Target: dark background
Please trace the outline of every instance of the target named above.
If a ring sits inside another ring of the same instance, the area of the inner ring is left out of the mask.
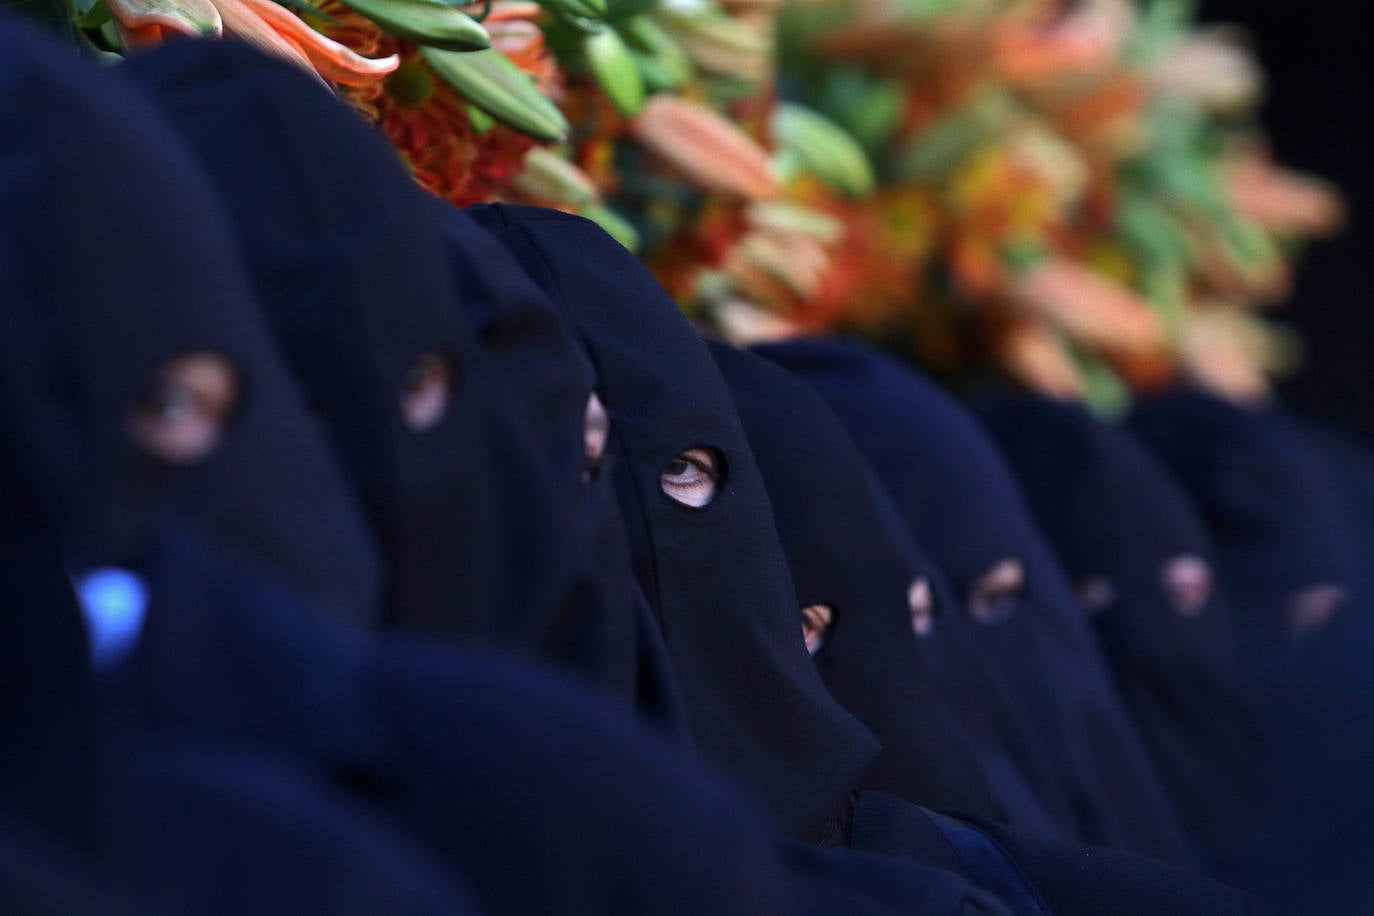
[[[1281,399],[1312,417],[1340,425],[1374,443],[1374,310],[1369,307],[1374,294],[1374,183],[1374,34],[1368,29],[1369,12],[1364,3],[1315,0],[1306,3],[1274,0],[1205,0],[1200,7],[1204,20],[1242,24],[1250,34],[1269,77],[1264,115],[1276,158],[1283,164],[1316,173],[1337,183],[1346,195],[1350,222],[1343,236],[1312,246],[1299,272],[1295,296],[1278,315],[1302,334],[1308,351],[1303,369],[1280,385]]]

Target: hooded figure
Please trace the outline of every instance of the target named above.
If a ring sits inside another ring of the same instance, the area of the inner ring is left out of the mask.
[[[5,866],[0,869],[0,897],[5,912],[272,913],[367,911],[461,914],[476,912],[463,891],[429,854],[382,817],[279,760],[165,737],[154,740],[98,724],[86,635],[48,514],[42,507],[31,437],[15,435],[13,386],[37,381],[8,374],[0,383],[0,546],[0,643],[0,720],[7,746],[0,758],[0,819]],[[113,112],[121,111],[118,92],[92,94]],[[22,43],[16,55],[31,75],[36,71]],[[70,101],[69,94],[44,85],[46,98]],[[0,27],[13,52],[13,29]],[[22,862],[24,869],[12,877],[7,872]]]
[[[892,496],[917,538],[929,548],[962,595],[964,611],[979,625],[978,649],[992,657],[1010,695],[1043,733],[1043,746],[1057,763],[1052,784],[1035,761],[1026,761],[1026,772],[1051,800],[1061,791],[1070,799],[1079,839],[1191,864],[1196,856],[1109,676],[1090,631],[1052,554],[1032,521],[1005,463],[976,421],[941,390],[909,368],[857,342],[813,338],[760,346],[757,351],[803,376],[829,403]]]
[[[6,650],[0,658],[6,748],[0,770],[7,793],[0,801],[0,898],[6,913],[279,913],[360,911],[465,914],[478,912],[461,885],[423,849],[388,820],[283,761],[213,745],[114,732],[96,726],[87,642],[53,534],[34,498],[39,489],[21,467],[24,449],[10,434],[9,380],[0,386],[0,486],[8,496],[0,508],[0,592],[4,597],[0,628]]]
[[[1139,401],[1129,418],[1131,427],[1176,475],[1199,507],[1217,543],[1223,577],[1235,602],[1234,626],[1243,664],[1255,672],[1283,659],[1288,650],[1341,614],[1353,589],[1358,559],[1356,548],[1341,529],[1344,495],[1331,479],[1319,452],[1275,415],[1238,406],[1201,392],[1180,391]]]
[[[865,907],[963,913],[997,911],[998,903],[975,889],[976,875],[966,869],[924,810],[883,793],[856,793],[853,787],[877,748],[871,736],[826,693],[802,642],[798,607],[763,485],[726,388],[705,344],[642,265],[593,222],[556,211],[495,204],[483,220],[574,323],[594,363],[611,424],[611,464],[635,551],[637,573],[651,601],[685,699],[693,740],[768,802],[775,819],[788,834],[823,846],[848,845],[862,831],[861,848],[896,854],[916,862],[793,847],[790,859],[805,904],[819,912],[850,911],[861,898]],[[982,867],[1032,896],[1012,864],[986,850]]]
[[[274,759],[126,732],[101,717],[86,631],[69,578],[94,563],[122,562],[141,554],[142,541],[162,523],[162,501],[172,492],[187,501],[216,540],[239,526],[262,535],[262,555],[272,569],[310,582],[334,549],[350,546],[345,533],[326,533],[315,548],[292,543],[291,521],[253,518],[256,505],[236,507],[220,488],[244,481],[212,459],[218,436],[206,435],[203,403],[149,397],[206,380],[215,386],[254,368],[243,345],[253,335],[235,334],[214,313],[247,303],[231,247],[186,152],[124,81],[7,22],[0,22],[0,37],[8,50],[0,82],[0,324],[0,594],[0,716],[5,748],[0,760],[0,815],[22,821],[38,841],[70,854],[73,864],[139,901],[137,912],[285,912],[395,909],[437,913],[472,912],[445,875],[387,821]],[[177,321],[198,281],[214,283],[203,297],[205,337]],[[82,152],[97,147],[113,172],[94,175]],[[258,461],[290,461],[265,444],[262,459],[228,448],[252,469]],[[248,430],[274,429],[258,412],[243,410],[239,416]],[[160,320],[137,321],[150,300],[168,305]],[[89,263],[75,271],[58,254],[87,251]],[[315,506],[321,491],[307,485],[298,493],[302,507]],[[178,373],[199,356],[191,381]]]
[[[157,521],[134,551],[148,598],[144,625],[124,652],[106,660],[100,686],[112,725],[159,748],[136,761],[139,791],[120,796],[128,827],[116,848],[139,853],[131,872],[199,894],[181,912],[253,911],[240,891],[268,884],[294,868],[288,912],[455,912],[404,888],[365,884],[397,867],[391,828],[379,823],[367,844],[347,819],[362,820],[360,801],[396,820],[428,847],[416,868],[438,852],[449,875],[465,871],[493,912],[754,913],[793,906],[773,837],[747,802],[672,746],[646,735],[594,694],[563,678],[490,655],[376,637],[268,574],[250,542],[231,549],[200,529],[195,500],[182,504],[180,488],[169,486],[148,497]],[[91,95],[98,115],[85,117],[63,98],[50,104],[68,115],[63,127],[103,144],[136,182],[91,181],[81,201],[92,230],[115,234],[116,220],[139,222],[142,243],[200,264],[224,297],[202,302],[207,330],[190,342],[218,354],[235,341],[258,340],[233,361],[241,390],[265,404],[281,403],[290,386],[244,284],[202,178],[171,131],[112,74]],[[126,323],[169,321],[195,289],[164,286],[154,277],[120,277],[125,298],[93,298],[88,308],[120,308]],[[48,325],[49,336],[5,335],[3,378],[37,363],[51,372],[20,378],[27,388],[80,376],[77,366],[51,364],[69,329]],[[200,799],[185,782],[195,772],[202,783],[255,792],[251,819],[223,824],[216,794]],[[255,430],[230,422],[196,460],[206,486],[215,484],[214,456],[252,447],[239,439]],[[74,308],[48,287],[33,301],[6,287],[5,320]],[[71,412],[74,434],[124,415],[129,406],[79,399]],[[190,842],[178,849],[178,825],[190,822],[226,837],[219,850]],[[144,210],[145,184],[166,188],[158,218]],[[302,773],[275,775],[255,760],[289,758]],[[249,873],[196,884],[196,877],[226,864]],[[348,812],[311,811],[336,797],[347,792]],[[155,807],[150,792],[164,783],[177,803]],[[201,759],[202,748],[234,748],[233,760]],[[266,511],[292,513],[290,481],[283,481],[283,501]],[[21,186],[47,192],[39,165]],[[233,844],[254,831],[256,844],[240,855]],[[44,430],[24,428],[37,455]],[[62,234],[43,235],[55,251],[67,249]],[[157,382],[161,367],[148,361],[142,373]],[[61,147],[35,161],[62,163]],[[217,55],[218,44],[203,43],[197,49]],[[329,842],[310,839],[312,823]],[[314,433],[302,416],[300,435]],[[182,416],[164,420],[179,431]]]
[[[53,346],[17,348],[6,364],[31,381],[15,390],[19,417],[41,448],[42,481],[64,529],[79,538],[65,548],[76,571],[127,563],[154,521],[157,501],[170,486],[217,541],[252,544],[275,574],[332,600],[349,619],[363,621],[374,612],[378,572],[365,527],[349,508],[343,477],[324,460],[324,443],[301,433],[310,423],[277,364],[265,364],[259,354],[271,350],[258,325],[236,326],[225,317],[249,301],[228,234],[217,220],[189,241],[147,224],[187,210],[209,209],[208,195],[199,179],[189,191],[136,144],[106,144],[96,171],[85,156],[88,135],[29,83],[37,78],[16,64],[6,82],[7,125],[0,137],[5,145],[5,207],[0,242],[11,254],[5,285],[47,308],[8,316],[5,330],[10,338],[52,342]],[[244,375],[264,373],[276,394],[258,397],[241,386]],[[245,435],[223,450],[210,448],[229,424]],[[130,321],[149,302],[164,303],[155,319]],[[78,270],[56,255],[78,252],[88,261]],[[270,511],[288,498],[296,513]]]
[[[129,61],[128,72],[146,89],[192,146],[224,203],[267,315],[310,402],[322,415],[386,556],[386,615],[392,623],[457,636],[501,641],[571,664],[595,677],[626,636],[597,615],[594,577],[518,408],[454,311],[449,269],[427,199],[409,180],[394,155],[357,115],[298,70],[241,45],[225,42],[211,45],[174,43]]]
[[[1374,904],[1374,885],[1367,866],[1374,849],[1367,826],[1374,813],[1374,793],[1365,774],[1350,761],[1374,758],[1374,695],[1368,661],[1374,654],[1374,628],[1371,624],[1367,528],[1360,518],[1358,478],[1342,475],[1331,450],[1282,411],[1244,408],[1199,392],[1178,391],[1139,402],[1130,418],[1131,425],[1177,475],[1202,510],[1218,546],[1222,576],[1235,605],[1234,624],[1245,673],[1266,742],[1255,789],[1260,811],[1244,851],[1246,857],[1234,879],[1274,905],[1274,912],[1368,913]]]
[[[691,713],[693,678],[710,673],[722,702],[714,711],[720,731],[704,732],[694,717],[695,736],[720,757],[719,740],[754,721],[754,747],[786,747],[802,727],[809,728],[813,746],[795,745],[790,756],[825,764],[823,752],[839,763],[842,718],[808,682],[816,677],[801,637],[800,610],[789,584],[777,585],[778,571],[787,576],[762,484],[724,386],[703,342],[635,258],[591,222],[554,211],[498,206],[507,226],[497,234],[554,300],[572,314],[594,360],[612,424],[614,453],[623,458],[622,492],[642,573],[665,629],[669,651],[698,665],[682,678]],[[979,827],[934,813],[882,792],[857,792],[849,819],[832,814],[828,832],[811,831],[811,838],[889,854],[875,859],[849,850],[794,850],[794,863],[815,874],[826,870],[848,887],[869,886],[894,896],[896,910],[935,905],[966,913],[985,906],[971,889],[953,894],[948,872],[979,887],[1015,913],[1044,916],[1051,912],[1021,868],[994,838],[996,826]],[[1121,855],[1072,884],[1086,890],[1057,893],[1068,914],[1085,913],[1115,888],[1124,892],[1117,912],[1154,913],[1158,902],[1196,901],[1197,905],[1176,907],[1173,913],[1240,913],[1242,902],[1228,889],[1142,859]],[[812,790],[811,799],[845,791],[838,766],[810,773],[794,771],[788,758],[744,757],[735,770]],[[1050,880],[1078,873],[1085,849],[1036,848],[1037,866]],[[802,823],[796,799],[780,801],[775,787],[753,780],[784,822]],[[706,667],[699,652],[713,646],[729,665]],[[732,698],[720,688],[742,682],[754,686]],[[922,867],[894,861],[893,856],[918,860]],[[679,650],[673,636],[696,641]],[[695,627],[712,628],[710,641]],[[798,724],[778,720],[791,713]]]
[[[711,343],[711,352],[729,387],[763,477],[796,586],[807,645],[830,692],[878,737],[883,750],[859,785],[889,792],[928,807],[954,809],[1005,821],[1004,810],[983,775],[979,749],[947,703],[933,672],[940,648],[931,584],[905,533],[877,507],[881,491],[838,421],[808,386],[764,359],[723,344]]]
[[[634,695],[639,709],[673,730],[685,729],[685,716],[650,607],[634,579],[627,538],[615,499],[606,450],[609,421],[595,391],[595,371],[566,319],[482,224],[490,218],[500,223],[500,213],[480,204],[461,211],[438,199],[432,201],[452,266],[461,314],[471,323],[481,345],[523,407],[546,454],[555,488],[568,499],[578,537],[590,548],[601,594],[600,612],[620,637],[597,681]]]
[[[0,898],[6,913],[280,913],[362,911],[465,915],[478,912],[459,882],[390,821],[281,760],[210,745],[93,729],[89,677],[65,679],[57,693],[30,666],[42,662],[50,672],[68,674],[87,661],[87,647],[77,606],[44,523],[10,499],[0,509],[0,542],[6,546],[0,588],[6,598],[0,624],[8,645],[29,661],[16,667],[9,652],[0,661],[0,682],[5,683],[6,754],[1,768],[7,788],[28,790],[21,809],[6,799],[0,817],[4,866],[0,868]],[[0,440],[0,480],[7,492],[37,489],[14,473],[15,443]],[[65,747],[55,748],[49,736],[59,728],[66,732]],[[72,802],[82,802],[80,821],[71,819]],[[10,537],[18,521],[23,521],[22,538]],[[74,745],[89,751],[72,755]]]
[[[580,341],[559,312],[517,266],[514,274],[493,268],[515,263],[494,238],[474,236],[470,217],[498,235],[509,226],[506,207],[477,205],[460,212],[445,206],[438,208],[458,273],[465,284],[484,289],[486,294],[463,297],[484,345],[512,381],[537,423],[560,479],[575,481],[580,492],[579,515],[590,523],[592,541],[610,548],[598,552],[600,566],[608,577],[625,576],[633,583],[622,521],[615,505],[609,466],[616,459],[604,449],[610,424],[594,391],[595,373]],[[787,858],[801,911],[818,913],[909,912],[914,907],[923,911],[967,914],[999,912],[994,900],[977,892],[961,875],[875,856],[858,856],[845,849],[832,856],[792,843]],[[639,687],[639,707],[682,729],[686,723],[659,630],[643,593],[637,586],[633,590],[641,612]],[[568,448],[570,431],[576,432],[575,449]],[[489,269],[474,273],[473,264],[483,264]],[[581,396],[567,398],[569,389]]]
[[[245,562],[182,530],[158,540],[147,568],[150,616],[138,646],[120,670],[107,675],[138,714],[143,729],[285,754],[392,816],[466,877],[491,912],[754,913],[788,897],[773,838],[753,807],[675,747],[653,739],[581,684],[492,654],[377,637],[334,624],[302,597],[272,588]]]
[[[610,463],[634,554],[635,571],[653,609],[681,690],[694,742],[761,797],[787,835],[818,840],[837,832],[849,795],[878,749],[871,735],[828,695],[803,645],[795,595],[764,487],[726,388],[702,340],[647,270],[594,223],[554,211],[500,206],[506,225],[492,229],[544,292],[573,321],[596,368],[600,394],[611,422]]]
[[[191,734],[160,714],[165,702],[187,706],[206,741],[230,740],[215,709],[276,729],[274,715],[292,698],[274,693],[283,682],[313,686],[298,658],[278,667],[260,646],[237,643],[215,615],[246,592],[208,589],[208,577],[187,593],[160,572],[165,568],[196,583],[196,566],[161,559],[184,549],[182,531],[192,530],[207,557],[251,553],[253,589],[302,591],[319,599],[293,608],[303,618],[315,612],[343,624],[376,620],[378,569],[364,522],[275,349],[214,196],[179,137],[119,74],[86,68],[66,54],[36,48],[8,71],[0,92],[11,125],[26,124],[1,136],[5,167],[0,173],[0,256],[5,260],[1,356],[9,411],[40,473],[33,475],[61,543],[63,560],[81,588],[101,682],[101,705],[121,732]],[[327,696],[335,706],[313,703],[317,730],[353,752],[357,727],[332,735],[335,724],[360,718],[360,677],[345,690],[337,676],[318,694],[302,694],[302,706]],[[98,145],[109,172],[94,172],[81,160],[88,143]],[[90,251],[87,267],[75,271],[52,253]],[[214,679],[209,672],[237,664],[246,675],[238,683]],[[287,756],[296,746],[264,741],[251,746]],[[291,742],[308,740],[297,722],[279,728]],[[130,686],[146,680],[159,684],[158,692]],[[352,678],[356,663],[338,663]]]
[[[498,912],[760,912],[789,895],[777,871],[775,841],[736,793],[700,772],[676,749],[650,739],[567,680],[483,655],[376,640],[313,607],[242,556],[195,529],[195,503],[179,505],[179,489],[168,486],[155,502],[159,523],[136,551],[149,597],[146,624],[133,645],[102,679],[120,699],[135,698],[139,718],[120,717],[121,728],[285,756],[395,816],[449,862],[479,873],[474,882]],[[215,353],[226,342],[254,335],[265,343],[259,362],[271,356],[259,317],[231,269],[233,245],[224,238],[200,178],[172,134],[110,78],[98,97],[107,121],[79,118],[64,104],[72,128],[130,155],[120,160],[130,171],[167,184],[166,219],[146,219],[140,238],[222,271],[229,307],[209,303],[230,331],[195,340]],[[136,219],[143,213],[134,184],[91,183],[87,220],[112,233],[111,218]],[[114,300],[133,323],[185,302],[190,293],[146,283],[147,298]],[[5,370],[22,367],[21,352],[46,366],[65,330],[54,327],[49,339],[7,334]],[[271,403],[286,373],[260,371],[246,358],[236,364],[245,389]],[[352,907],[330,897],[296,911],[387,909],[360,894]],[[105,422],[102,403],[81,401],[72,429]],[[243,447],[231,422],[196,466],[204,468],[218,450]],[[337,848],[338,874],[369,874],[345,848]],[[185,769],[178,749],[155,780],[174,782]],[[276,854],[285,868],[298,860],[264,841],[262,856]],[[283,839],[305,847],[303,836],[284,822]],[[254,861],[255,874],[273,874],[271,863]],[[78,370],[50,366],[58,382]],[[208,814],[186,800],[186,817]],[[167,819],[140,821],[151,834]],[[155,381],[160,369],[154,362],[143,369]],[[25,430],[37,450],[41,430]],[[210,887],[233,903],[232,889]],[[338,843],[354,842],[340,824]],[[61,237],[48,235],[54,249],[64,248]],[[22,295],[4,300],[28,306]],[[391,861],[373,844],[379,862]],[[111,405],[117,417],[129,405]],[[120,206],[101,207],[114,195]]]
[[[1178,483],[1127,429],[1098,421],[1081,405],[1026,395],[989,405],[982,415],[1016,473],[1026,498],[1074,585],[1082,608],[1091,620],[1116,681],[1186,826],[1215,862],[1227,863],[1247,829],[1253,769],[1260,749],[1259,733],[1240,686],[1229,613],[1207,527]]]

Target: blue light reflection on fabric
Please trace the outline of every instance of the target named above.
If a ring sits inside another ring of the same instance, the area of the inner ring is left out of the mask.
[[[111,567],[94,570],[77,578],[74,583],[86,624],[94,666],[103,669],[117,663],[127,655],[136,644],[143,624],[148,599],[146,587],[140,577],[126,570]]]

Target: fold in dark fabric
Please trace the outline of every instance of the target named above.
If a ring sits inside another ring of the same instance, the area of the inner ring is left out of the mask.
[[[761,346],[755,350],[799,374],[821,394],[844,424],[922,544],[928,547],[964,598],[964,609],[979,622],[977,648],[994,662],[987,668],[1003,681],[1008,702],[1019,702],[1027,721],[1042,734],[1037,754],[1048,754],[1055,767],[1046,773],[1042,760],[1023,753],[1016,759],[1048,804],[1067,797],[1079,839],[1191,864],[1197,855],[1172,810],[1170,800],[1120,698],[1062,572],[1029,515],[1011,475],[993,443],[969,413],[916,371],[856,341],[805,339]],[[1019,563],[1018,577],[989,590],[984,579],[995,567]],[[1004,735],[1012,749],[1025,737]]]
[[[130,60],[125,66],[190,143],[223,202],[266,314],[308,399],[321,414],[386,555],[386,616],[392,624],[513,645],[596,674],[624,634],[602,629],[595,579],[518,407],[452,307],[455,296],[441,239],[428,204],[384,142],[358,116],[299,70],[231,41],[208,45],[172,43]]]
[[[549,210],[502,206],[506,227],[493,230],[534,280],[574,323],[597,370],[598,389],[610,415],[612,468],[635,559],[635,571],[652,606],[683,696],[694,742],[763,799],[785,833],[800,838],[820,838],[833,831],[840,807],[878,750],[873,737],[828,695],[803,644],[796,599],[764,487],[726,388],[702,340],[663,289],[630,253],[590,221]],[[686,449],[711,449],[719,463],[721,480],[713,501],[701,508],[679,504],[662,490],[661,475]]]
[[[976,819],[969,826],[980,831],[1006,855],[1014,860],[1021,874],[1034,886],[1044,910],[1056,916],[1136,916],[1167,913],[1171,916],[1249,916],[1260,911],[1250,897],[1226,885],[1184,869],[1119,850],[1065,843],[1032,836],[1003,825]]]
[[[1004,820],[1004,811],[983,773],[975,743],[945,699],[933,670],[939,650],[936,625],[924,616],[913,624],[912,593],[925,572],[909,549],[909,537],[875,507],[881,490],[837,419],[806,384],[765,359],[714,341],[710,350],[730,390],[761,471],[792,574],[801,608],[820,604],[834,616],[813,657],[829,691],[877,737],[883,749],[859,786],[890,792],[927,807],[956,809]]]
[[[276,759],[246,758],[219,745],[194,748],[180,739],[152,742],[140,734],[118,735],[97,727],[85,633],[44,513],[29,496],[37,491],[24,467],[31,459],[10,435],[8,383],[0,386],[0,483],[10,496],[0,510],[0,595],[4,596],[0,625],[7,651],[0,661],[6,743],[0,820],[20,819],[33,833],[25,845],[6,851],[6,869],[22,854],[26,870],[12,877],[0,873],[0,896],[9,912],[111,912],[288,913],[350,910],[451,914],[476,913],[464,890],[417,845],[384,820]],[[65,678],[60,690],[47,683],[51,674]],[[6,831],[5,847],[16,840],[14,828]]]
[[[1369,658],[1374,655],[1367,526],[1360,513],[1358,479],[1342,474],[1331,449],[1279,410],[1243,408],[1202,393],[1182,390],[1141,401],[1130,416],[1131,424],[1178,476],[1201,507],[1216,540],[1227,585],[1236,602],[1234,621],[1245,670],[1266,740],[1257,785],[1260,813],[1244,850],[1246,858],[1231,880],[1252,890],[1275,913],[1320,912],[1354,915],[1374,907],[1374,882],[1366,866],[1374,850],[1368,825],[1374,814],[1374,788],[1353,761],[1374,756],[1374,695],[1368,687]]]
[[[493,654],[372,637],[309,612],[303,598],[270,587],[246,564],[183,530],[170,532],[149,551],[150,616],[141,645],[124,668],[108,677],[145,729],[278,753],[306,764],[394,818],[467,878],[489,912],[754,913],[790,899],[771,834],[762,815],[734,790],[704,772],[677,746],[642,733],[631,720],[573,681]]]
[[[784,857],[780,874],[775,838],[744,799],[704,774],[676,747],[640,736],[618,717],[597,709],[574,684],[494,658],[394,644],[369,651],[355,635],[283,605],[290,596],[270,594],[202,542],[183,532],[167,542],[151,575],[154,606],[203,591],[214,597],[172,629],[173,615],[153,614],[138,653],[152,655],[158,643],[178,646],[180,653],[160,652],[164,668],[144,664],[124,675],[123,694],[140,696],[146,723],[160,730],[247,747],[273,746],[326,772],[393,816],[464,872],[491,912],[728,913],[886,913],[928,904],[935,913],[1001,912],[970,886],[951,899],[952,879],[905,862],[877,869],[886,878],[874,885],[872,864],[833,858],[814,868]],[[277,697],[269,713],[242,699],[259,695]]]
[[[216,745],[201,746],[178,739],[163,741],[141,738],[117,753],[110,769],[113,786],[108,862],[135,894],[174,913],[238,914],[246,912],[286,915],[307,912],[388,912],[426,914],[469,914],[482,912],[454,872],[439,865],[434,857],[388,818],[319,781],[313,775],[274,756],[228,751]]]
[[[17,916],[128,916],[140,913],[155,913],[144,900],[136,907],[130,897],[102,880],[69,849],[41,836],[29,825],[0,813],[0,912]]]
[[[1228,603],[1207,527],[1178,482],[1126,428],[1097,420],[1082,405],[1024,395],[987,405],[980,413],[1016,473],[1025,496],[1067,573],[1076,583],[1117,684],[1166,783],[1181,819],[1214,862],[1230,862],[1248,830],[1254,770],[1261,748],[1258,726],[1241,688]]]
[[[596,680],[619,693],[634,694],[638,708],[672,730],[686,728],[681,703],[647,600],[635,582],[624,524],[617,507],[612,480],[606,466],[615,456],[588,456],[588,402],[595,389],[595,372],[572,327],[505,249],[482,225],[489,216],[499,222],[500,215],[481,205],[461,211],[436,198],[433,204],[453,270],[461,313],[471,323],[482,346],[524,408],[541,445],[545,447],[555,487],[567,496],[580,540],[589,545],[601,592],[603,627],[615,636],[614,649]]]
[[[932,868],[964,879],[1014,916],[1051,916],[1032,878],[1024,871],[1018,861],[986,833],[967,820],[970,815],[956,817],[925,809],[883,791],[858,792],[853,808],[849,850],[911,860],[927,869]],[[1089,847],[1046,845],[1028,838],[1051,878],[1058,878],[1067,870],[1076,869]],[[1135,866],[1147,874],[1158,869],[1152,860],[1137,858]],[[1095,880],[1110,883],[1110,877],[1101,874]],[[1122,905],[1128,907],[1136,905],[1126,897]]]
[[[807,876],[801,912],[818,914],[857,913],[887,914],[938,913],[950,916],[1012,916],[1014,912],[1007,909],[993,895],[980,891],[958,870],[918,866],[893,856],[871,854],[849,849],[824,848],[789,842],[786,846],[787,857],[793,873]]]
[[[59,842],[88,851],[99,842],[101,830],[100,750],[97,739],[93,687],[86,633],[64,574],[56,537],[41,501],[32,464],[25,458],[14,429],[13,399],[9,395],[15,381],[7,371],[0,382],[0,542],[0,730],[5,747],[0,756],[0,814],[27,823],[40,841]],[[0,20],[0,35],[7,37],[16,30]],[[0,248],[0,272],[9,266]],[[21,61],[35,53],[21,46]]]

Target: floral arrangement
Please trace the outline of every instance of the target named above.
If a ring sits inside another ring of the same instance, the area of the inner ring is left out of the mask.
[[[459,206],[496,199],[551,205],[593,218],[640,255],[691,316],[738,341],[833,330],[869,336],[957,384],[999,376],[1113,411],[1139,390],[1182,376],[1239,400],[1262,398],[1272,376],[1293,364],[1295,345],[1262,317],[1289,292],[1293,260],[1304,242],[1340,228],[1342,204],[1332,187],[1272,163],[1255,119],[1263,75],[1236,30],[1198,26],[1188,0],[497,0],[471,5],[425,0],[75,0],[61,24],[98,53],[120,52],[167,37],[235,35],[308,70],[337,88],[387,135],[422,185]]]
[[[1277,168],[1268,158],[1254,117],[1262,86],[1262,73],[1234,30],[1198,27],[1185,0],[1051,2],[1047,0],[920,0],[898,4],[820,0],[789,7],[783,20],[782,86],[847,128],[875,162],[887,200],[919,212],[893,215],[901,222],[919,220],[923,239],[915,274],[866,290],[860,277],[795,308],[804,319],[885,336],[935,368],[966,375],[969,367],[992,367],[1044,392],[1087,397],[1107,410],[1122,405],[1130,388],[1145,388],[1181,375],[1240,400],[1264,397],[1270,375],[1292,364],[1294,345],[1256,314],[1289,292],[1292,257],[1301,241],[1336,230],[1343,216],[1338,195],[1324,183]],[[847,241],[878,253],[864,275],[880,278],[882,261],[892,259],[890,223],[863,207]],[[906,269],[912,254],[903,248],[894,259]]]

